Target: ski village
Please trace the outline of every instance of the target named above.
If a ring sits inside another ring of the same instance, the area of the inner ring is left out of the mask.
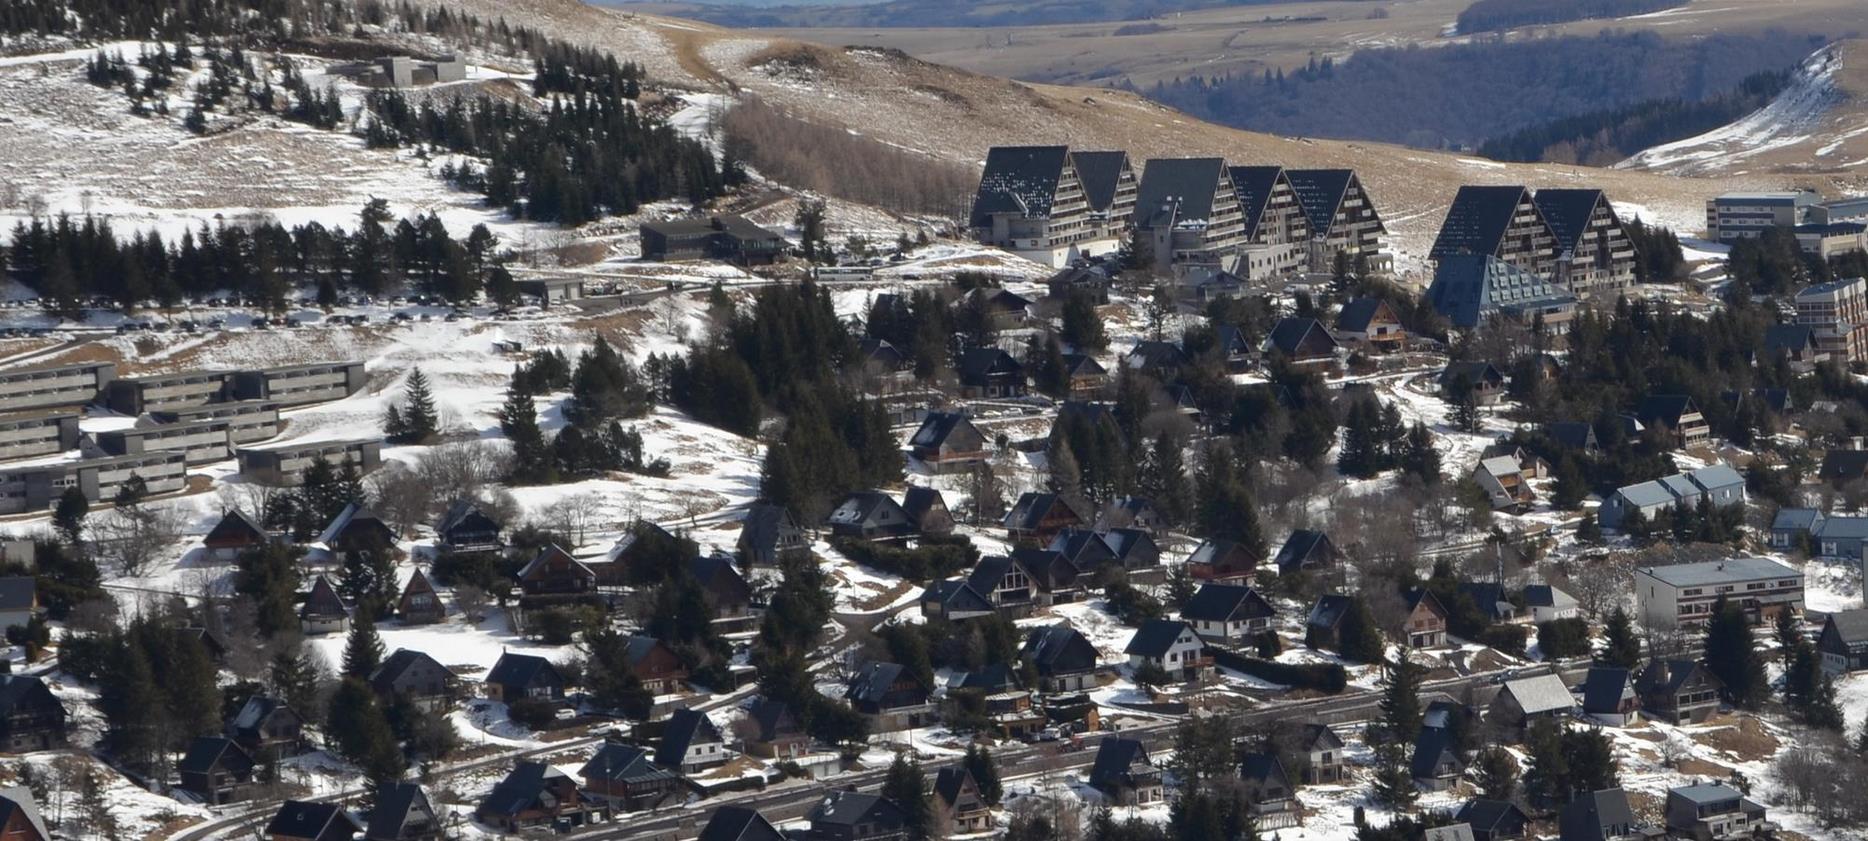
[[[516,23],[391,3],[149,2],[149,20],[100,0],[0,4],[0,117],[76,144],[65,123],[122,125],[123,155],[267,133],[304,168],[345,156],[394,174],[389,199],[333,190],[299,213],[176,213],[90,192],[0,188],[0,627],[0,836],[11,839],[638,839],[642,841],[1078,841],[1620,841],[1860,838],[1868,831],[1868,612],[1861,599],[1868,507],[1868,201],[1804,190],[1701,190],[1670,208],[1618,203],[1611,187],[1527,187],[1480,172],[1402,234],[1367,172],[1214,157],[1156,157],[999,137],[938,213],[885,209],[784,184],[730,126],[760,105],[660,86],[627,55],[578,46]],[[948,190],[897,171],[896,190]]]

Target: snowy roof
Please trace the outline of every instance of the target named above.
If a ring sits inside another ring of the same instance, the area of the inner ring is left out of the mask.
[[[1504,690],[1512,695],[1523,712],[1531,714],[1567,709],[1575,706],[1575,699],[1561,678],[1556,675],[1546,674],[1506,682]]]
[[[991,227],[993,214],[1010,213],[1029,218],[1048,218],[1065,167],[1069,159],[1068,147],[1062,146],[999,146],[989,150],[972,209],[970,226],[976,228]]]
[[[1641,572],[1672,586],[1696,586],[1771,578],[1803,578],[1799,571],[1780,562],[1768,558],[1754,557],[1641,568]]]
[[[1177,205],[1179,221],[1204,223],[1216,213],[1214,202],[1222,182],[1231,180],[1223,158],[1204,158],[1160,158],[1147,161],[1140,181],[1137,199],[1137,212],[1142,218],[1169,204]]]

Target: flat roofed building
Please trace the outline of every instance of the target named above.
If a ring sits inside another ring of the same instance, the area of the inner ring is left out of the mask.
[[[323,460],[336,469],[347,463],[356,463],[360,474],[367,474],[380,467],[382,442],[379,438],[329,441],[268,448],[242,448],[235,451],[242,475],[258,483],[276,486],[298,485],[303,479],[304,472],[317,460]]]
[[[0,513],[10,514],[44,510],[52,506],[68,488],[78,488],[89,502],[95,503],[111,500],[132,475],[142,478],[148,494],[155,495],[183,490],[187,468],[181,452],[158,452],[152,453],[23,467],[0,472]]]
[[[79,424],[81,413],[75,408],[0,416],[0,460],[26,458],[63,452],[77,447],[79,438]]]
[[[1847,278],[1809,286],[1795,295],[1795,324],[1812,327],[1817,352],[1844,357],[1851,363],[1868,362],[1868,283],[1861,278]]]
[[[115,379],[105,389],[105,405],[113,411],[132,416],[151,411],[206,405],[225,399],[229,373],[222,371],[194,371],[182,373]]]
[[[282,408],[325,402],[342,399],[361,390],[367,379],[363,361],[318,363],[234,372],[231,377],[228,398],[232,400],[262,400],[275,402]]]
[[[1806,191],[1742,192],[1721,195],[1707,201],[1707,239],[1728,244],[1739,239],[1760,237],[1767,228],[1795,226],[1802,223],[1817,204],[1817,194]]]
[[[522,293],[536,297],[543,308],[583,299],[585,291],[585,284],[583,278],[571,277],[521,279],[516,285]]]
[[[227,422],[231,441],[237,445],[267,440],[277,436],[281,429],[278,403],[270,401],[239,401],[211,404],[205,406],[173,409],[149,413],[137,421],[137,427],[183,424],[218,420]]]
[[[81,406],[98,401],[105,389],[116,377],[116,363],[105,362],[15,369],[0,372],[0,410],[9,412],[63,406]]]
[[[233,447],[229,422],[225,420],[209,420],[178,424],[153,426],[98,432],[93,437],[99,450],[108,456],[122,456],[164,451],[177,451],[183,453],[185,463],[191,466],[227,460],[232,455]]]
[[[1802,572],[1770,558],[1736,558],[1727,560],[1638,568],[1634,577],[1637,613],[1650,627],[1665,629],[1704,624],[1711,616],[1715,604],[1721,595],[1739,606],[1753,623],[1767,622],[1783,611],[1802,614],[1804,602],[1804,582]]]
[[[771,264],[783,256],[789,245],[781,234],[762,227],[740,216],[722,214],[708,217],[669,220],[642,223],[639,228],[642,259],[663,262],[682,262],[714,259],[745,266]]]

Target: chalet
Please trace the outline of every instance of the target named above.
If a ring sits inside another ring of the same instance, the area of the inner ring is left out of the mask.
[[[1253,579],[1260,559],[1259,554],[1242,542],[1210,539],[1202,542],[1187,559],[1186,566],[1189,575],[1197,580],[1240,583],[1248,583]]]
[[[1642,425],[1650,427],[1659,426],[1676,448],[1685,449],[1703,444],[1710,438],[1710,429],[1704,417],[1689,395],[1650,395],[1642,399],[1636,406],[1632,414]]]
[[[1468,581],[1458,584],[1458,591],[1471,600],[1477,610],[1490,621],[1496,623],[1514,623],[1521,619],[1522,615],[1517,605],[1510,600],[1505,588],[1496,582]]]
[[[236,561],[241,553],[267,544],[272,538],[268,531],[252,518],[235,507],[224,510],[221,518],[202,540],[209,561],[228,563]]]
[[[904,490],[901,506],[916,533],[923,535],[947,535],[953,531],[954,520],[941,492],[934,488],[915,485]]]
[[[1002,607],[993,601],[994,591],[982,592],[973,585],[973,577],[935,582],[926,588],[918,599],[918,604],[923,616],[944,619],[955,622],[994,614]],[[1008,611],[1014,613],[1028,609],[1031,603],[1028,598],[1005,606]]]
[[[1584,715],[1604,724],[1617,727],[1635,723],[1639,714],[1639,697],[1635,689],[1631,672],[1625,667],[1591,666],[1582,685],[1582,711]]]
[[[989,152],[969,218],[969,226],[979,242],[1008,250],[1054,268],[1066,266],[1079,258],[1114,252],[1122,243],[1121,237],[1133,212],[1136,180],[1125,153],[1074,152],[1063,146],[993,147]]]
[[[1435,262],[1461,255],[1481,255],[1494,257],[1516,268],[1545,279],[1553,277],[1558,257],[1555,236],[1529,190],[1521,186],[1468,186],[1462,187],[1456,195],[1428,257]]]
[[[396,552],[397,533],[379,517],[359,503],[353,502],[346,505],[319,536],[317,542],[323,544],[330,553],[334,562],[341,564],[355,554],[376,552]]]
[[[1546,424],[1542,430],[1551,441],[1561,447],[1585,454],[1593,454],[1599,450],[1599,442],[1593,424],[1586,422],[1565,421]]]
[[[883,339],[872,337],[866,337],[858,341],[857,358],[862,368],[869,376],[905,382],[912,380],[913,361],[893,344]]]
[[[1160,514],[1151,500],[1145,497],[1123,496],[1110,501],[1098,516],[1097,527],[1110,530],[1130,528],[1152,533],[1161,525]]]
[[[1126,806],[1144,805],[1161,801],[1164,797],[1160,771],[1151,762],[1147,749],[1140,740],[1116,736],[1107,736],[1101,742],[1087,782],[1115,803]]]
[[[288,800],[283,803],[265,828],[264,837],[269,841],[351,841],[363,828],[352,816],[342,803]]]
[[[1531,622],[1535,624],[1540,624],[1559,619],[1576,618],[1580,613],[1580,606],[1576,599],[1567,593],[1551,585],[1528,585],[1523,588],[1522,597]]]
[[[721,214],[707,217],[643,222],[639,227],[642,259],[661,262],[687,262],[705,260],[717,260],[743,266],[769,265],[780,259],[789,246],[781,234],[764,228],[738,215]]]
[[[1138,669],[1152,666],[1166,672],[1172,679],[1187,681],[1196,680],[1211,674],[1213,667],[1213,659],[1203,638],[1187,622],[1167,619],[1149,619],[1133,635],[1125,648],[1131,668]]]
[[[1503,733],[1508,733],[1512,739],[1520,738],[1533,721],[1540,719],[1559,719],[1568,717],[1576,707],[1575,699],[1561,677],[1553,674],[1547,674],[1506,681],[1498,694],[1494,697],[1486,717],[1487,722]]]
[[[1415,739],[1410,762],[1410,774],[1416,785],[1424,790],[1436,792],[1449,790],[1456,785],[1466,766],[1466,762],[1455,744],[1452,734],[1444,728],[1423,727]]]
[[[1273,559],[1280,575],[1288,575],[1300,572],[1332,569],[1341,566],[1343,557],[1326,534],[1319,531],[1300,529],[1292,532]]]
[[[1182,608],[1181,615],[1203,638],[1239,644],[1269,631],[1276,612],[1272,605],[1250,587],[1209,582],[1201,585],[1194,595]]]
[[[435,526],[437,548],[445,552],[465,552],[498,551],[502,546],[502,525],[472,501],[462,498],[451,503]]]
[[[1481,798],[1469,801],[1461,806],[1453,818],[1471,826],[1475,841],[1505,841],[1524,837],[1530,819],[1519,807],[1508,801],[1485,799]]]
[[[983,832],[993,827],[991,806],[982,795],[977,782],[966,768],[959,766],[949,766],[939,769],[934,781],[933,792],[938,801],[940,812],[951,816],[953,835],[962,835]]]
[[[1340,633],[1343,621],[1354,606],[1354,598],[1348,595],[1336,594],[1325,594],[1318,597],[1307,616],[1305,624],[1305,642],[1311,647],[1340,652]]]
[[[1441,826],[1426,828],[1423,834],[1423,841],[1475,841],[1471,826],[1465,823],[1452,823]]]
[[[1046,280],[1047,297],[1061,302],[1074,294],[1082,294],[1098,305],[1109,304],[1109,290],[1112,283],[1111,268],[1105,261],[1076,263],[1062,269]]]
[[[663,695],[679,692],[689,676],[683,662],[672,648],[657,638],[634,634],[625,641],[625,662],[632,673],[652,695]]]
[[[544,657],[504,652],[488,673],[484,681],[486,695],[489,699],[509,704],[528,699],[554,701],[561,700],[565,694],[565,680],[555,666]]]
[[[796,835],[801,841],[900,841],[908,837],[907,817],[895,802],[876,795],[850,790],[834,790],[827,793],[805,816],[809,828]]]
[[[745,718],[752,723],[743,740],[743,751],[749,754],[774,759],[796,758],[810,752],[812,741],[799,718],[788,703],[763,696],[754,697]]]
[[[1637,514],[1649,524],[1658,516],[1680,507],[1695,509],[1704,498],[1717,508],[1742,507],[1746,501],[1745,478],[1731,467],[1723,464],[1715,464],[1708,467],[1619,488],[1604,500],[1597,513],[1598,522],[1606,529],[1621,529],[1629,518]]]
[[[320,573],[314,578],[312,586],[299,612],[302,632],[309,635],[315,635],[344,632],[348,627],[349,609],[338,593],[336,587],[327,575]]]
[[[5,838],[9,841],[51,841],[52,837],[33,797],[32,791],[24,785],[0,789],[0,838]]]
[[[1118,564],[1116,548],[1103,534],[1087,528],[1070,528],[1059,532],[1045,549],[1058,553],[1067,560],[1077,569],[1085,573],[1090,573],[1107,564]]]
[[[1241,761],[1242,790],[1250,807],[1253,825],[1258,828],[1278,829],[1299,826],[1302,822],[1301,809],[1297,806],[1295,782],[1275,752],[1253,752],[1245,755]]]
[[[1442,371],[1437,380],[1441,393],[1449,400],[1457,399],[1459,390],[1463,388],[1468,390],[1474,402],[1479,405],[1495,405],[1503,398],[1508,380],[1500,369],[1488,362],[1450,362]]]
[[[1684,841],[1719,841],[1723,839],[1769,837],[1775,826],[1767,820],[1766,809],[1725,784],[1714,782],[1673,788],[1668,791],[1664,811],[1666,827],[1672,837]]]
[[[1093,398],[1103,393],[1113,381],[1106,367],[1093,357],[1082,353],[1064,353],[1062,357],[1066,376],[1068,381],[1067,393],[1070,398],[1080,400]]]
[[[33,619],[40,616],[42,612],[37,596],[37,578],[29,575],[0,577],[0,631],[16,627],[24,628],[30,625]]]
[[[1283,168],[1275,166],[1235,167],[1229,169],[1244,216],[1246,240],[1239,266],[1248,279],[1261,279],[1301,272],[1308,266],[1308,219]]]
[[[923,726],[935,719],[935,707],[930,698],[930,689],[905,667],[895,663],[873,662],[853,678],[846,689],[845,696],[855,710],[871,721],[871,729],[876,732],[891,732]]]
[[[1334,324],[1334,332],[1337,339],[1344,344],[1381,353],[1406,349],[1407,334],[1392,306],[1384,298],[1364,297],[1350,301],[1343,305]]]
[[[1145,573],[1160,574],[1160,550],[1150,531],[1134,528],[1112,528],[1102,534],[1103,541],[1110,546],[1115,554],[1115,559],[1132,577]]]
[[[231,739],[215,736],[199,736],[193,739],[183,757],[176,767],[179,788],[193,794],[211,807],[245,799],[253,782],[255,761]]]
[[[1008,541],[1015,543],[1048,544],[1063,529],[1087,525],[1087,519],[1059,494],[1038,492],[1024,492],[1004,517],[1003,524],[1008,533]]]
[[[1403,631],[1411,648],[1437,648],[1446,644],[1447,610],[1428,589],[1416,587],[1404,595],[1404,601],[1407,612],[1404,622]]]
[[[1082,570],[1059,552],[1031,547],[1019,547],[1012,550],[1011,560],[1015,566],[1025,571],[1036,605],[1046,607],[1074,602],[1081,599],[1085,590]]]
[[[373,690],[386,701],[404,698],[421,708],[431,711],[444,709],[456,695],[457,679],[453,672],[425,652],[399,648],[385,657],[375,671],[369,675],[368,681]]]
[[[1391,260],[1382,252],[1382,239],[1386,230],[1371,200],[1352,169],[1305,170],[1290,169],[1285,174],[1307,218],[1308,246],[1308,271],[1314,273],[1332,273],[1340,254],[1354,267],[1376,273],[1391,271]]]
[[[560,596],[585,594],[596,590],[596,572],[555,544],[542,548],[527,565],[520,570],[517,577],[522,590],[528,596]]]
[[[1326,364],[1335,360],[1339,345],[1328,329],[1318,319],[1287,317],[1279,320],[1267,335],[1261,349],[1267,355],[1275,353],[1296,365]]]
[[[1778,510],[1774,515],[1769,531],[1769,543],[1774,550],[1787,551],[1794,548],[1803,548],[1803,542],[1811,540],[1830,518],[1816,508],[1792,508],[1786,507]],[[1811,554],[1819,554],[1811,547]]]
[[[1819,345],[1814,326],[1807,324],[1777,324],[1767,327],[1757,357],[1760,364],[1784,359],[1791,371],[1802,373],[1812,371],[1819,364],[1827,361],[1831,356]]]
[[[412,782],[385,782],[377,784],[372,801],[372,807],[366,817],[365,841],[440,841],[445,837],[443,819],[419,784]]]
[[[910,455],[928,465],[936,474],[965,472],[990,459],[991,442],[971,421],[966,415],[954,412],[930,412],[909,441]]]
[[[1145,165],[1138,191],[1134,222],[1138,239],[1148,244],[1146,253],[1154,254],[1156,273],[1166,274],[1176,266],[1194,265],[1224,268],[1232,265],[1245,245],[1244,216],[1228,167],[1221,158],[1150,159]]]
[[[1489,254],[1456,254],[1437,259],[1433,279],[1423,299],[1453,327],[1463,330],[1476,330],[1484,327],[1494,318],[1508,319],[1527,327],[1540,327],[1550,335],[1565,334],[1578,306],[1575,294],[1547,279]]]
[[[752,616],[753,589],[733,563],[731,556],[718,553],[692,556],[685,564],[685,571],[702,589],[714,613],[714,621],[730,624],[738,624]]]
[[[1494,510],[1523,512],[1536,500],[1536,495],[1523,473],[1521,463],[1508,455],[1481,459],[1469,475],[1472,481],[1485,491]]]
[[[606,740],[578,772],[583,781],[583,794],[591,799],[603,802],[621,811],[635,811],[653,808],[674,802],[686,795],[680,776],[652,762],[647,751],[637,746]]]
[[[1305,758],[1301,781],[1307,784],[1327,784],[1347,781],[1350,777],[1345,755],[1345,743],[1328,724],[1312,723],[1303,726],[1298,746]]]
[[[1047,721],[1047,716],[1033,705],[1033,693],[1023,686],[1012,666],[1005,663],[990,663],[979,669],[956,674],[950,680],[946,689],[948,697],[956,699],[967,696],[976,698],[982,711],[998,736],[1010,739],[1025,739],[1038,731]]]
[[[691,709],[675,710],[664,724],[655,757],[656,765],[688,775],[725,764],[731,758],[725,747],[725,739],[720,730],[704,712]]]
[[[582,824],[589,805],[573,778],[542,762],[522,761],[479,803],[474,816],[480,822],[508,833],[516,833],[525,829],[567,822],[573,826]]]
[[[1637,618],[1650,626],[1667,629],[1705,624],[1720,597],[1727,593],[1754,625],[1773,621],[1780,612],[1803,613],[1804,587],[1802,572],[1770,558],[1732,558],[1727,560],[1637,568],[1634,579]]]
[[[697,841],[786,841],[787,837],[757,811],[743,807],[727,805],[715,808]]]
[[[737,550],[742,561],[757,567],[776,568],[786,558],[809,558],[810,546],[806,534],[786,508],[768,503],[756,502],[749,507],[737,544]]]
[[[1638,696],[1640,709],[1649,715],[1676,724],[1701,723],[1719,708],[1723,683],[1698,661],[1653,659],[1649,662],[1636,680],[1635,689]]]
[[[586,562],[596,574],[598,587],[623,587],[642,581],[658,580],[664,575],[671,558],[698,554],[698,546],[650,521],[639,520],[628,528],[607,553],[603,562]]]
[[[1123,366],[1127,369],[1151,374],[1160,379],[1169,379],[1176,375],[1180,369],[1191,363],[1191,359],[1179,345],[1173,342],[1153,340],[1141,340],[1123,357]]]
[[[433,624],[443,621],[446,615],[446,609],[439,595],[427,576],[420,568],[416,568],[397,599],[396,615],[403,624]]]
[[[1635,282],[1635,254],[1633,245],[1612,205],[1601,190],[1544,188],[1537,191],[1533,200],[1550,228],[1556,249],[1555,279],[1582,298],[1612,299]]]
[[[1824,671],[1831,676],[1838,676],[1868,668],[1868,608],[1857,608],[1828,614],[1817,640],[1816,649],[1820,655]]]
[[[1029,299],[997,286],[980,286],[969,291],[964,298],[965,304],[985,313],[1002,324],[1012,326],[1025,322],[1035,315],[1035,304]]]
[[[226,725],[225,733],[250,755],[257,757],[277,757],[293,753],[304,744],[304,718],[282,700],[265,695],[255,695],[248,698]]]
[[[1558,817],[1559,841],[1627,841],[1631,839],[1656,839],[1666,835],[1659,828],[1639,822],[1635,816],[1626,792],[1619,787],[1577,794],[1560,812]]]
[[[886,540],[910,537],[916,532],[907,514],[895,500],[886,494],[875,491],[851,493],[830,512],[825,521],[833,535],[871,540]]]
[[[971,398],[1004,398],[1025,396],[1029,383],[1023,364],[1003,350],[996,347],[969,348],[960,358],[957,374],[963,396]]]
[[[1035,627],[1031,630],[1020,652],[1021,660],[1030,664],[1037,674],[1041,691],[1061,693],[1086,690],[1094,687],[1098,656],[1097,649],[1082,633],[1067,625]]]

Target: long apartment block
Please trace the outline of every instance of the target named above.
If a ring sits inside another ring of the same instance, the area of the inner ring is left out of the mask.
[[[152,495],[176,492],[184,489],[186,477],[185,457],[180,451],[165,451],[131,456],[111,457],[0,470],[0,514],[15,514],[49,509],[70,488],[78,488],[89,502],[109,502],[133,476],[143,479],[147,493]]]
[[[235,451],[241,475],[257,483],[276,486],[300,485],[307,469],[317,461],[323,460],[336,469],[347,463],[357,464],[359,474],[367,474],[380,467],[382,441],[378,439],[328,441],[268,448],[241,448]]]
[[[170,451],[183,452],[185,464],[191,466],[224,461],[231,457],[233,450],[229,422],[225,420],[207,420],[100,432],[93,435],[97,448],[107,456],[125,456]]]
[[[0,416],[0,460],[20,459],[54,454],[78,447],[81,413],[76,409],[60,409]]]
[[[99,362],[46,367],[0,370],[0,412],[15,412],[47,408],[86,405],[97,401],[105,389],[116,377],[116,364],[108,362]]]
[[[292,407],[342,399],[361,390],[367,379],[363,362],[357,361],[320,363],[235,372],[231,379],[230,398],[236,400],[264,400],[277,403],[282,407]]]
[[[200,406],[222,401],[225,396],[230,373],[223,371],[197,371],[117,379],[106,388],[105,405],[113,411],[127,415],[138,415],[148,412]]]
[[[138,427],[196,423],[206,421],[224,421],[228,423],[230,436],[234,446],[268,440],[277,436],[282,428],[278,403],[270,401],[239,401],[173,409],[149,413],[137,421]]]

